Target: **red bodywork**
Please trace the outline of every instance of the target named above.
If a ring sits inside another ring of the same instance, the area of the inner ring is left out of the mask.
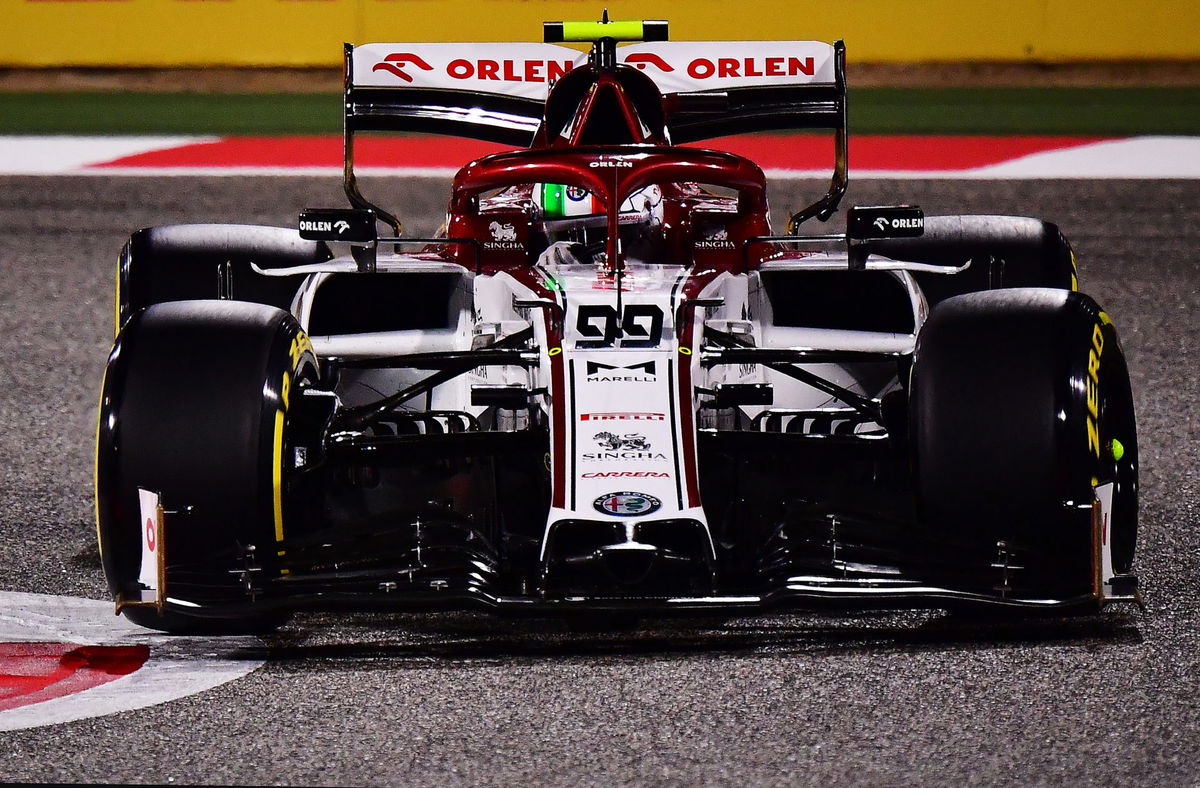
[[[720,151],[671,147],[662,126],[663,98],[652,81],[634,69],[618,65],[616,73],[596,73],[589,67],[574,70],[554,87],[546,103],[545,119],[530,149],[493,154],[467,164],[454,178],[447,231],[449,237],[487,239],[491,223],[512,224],[517,242],[504,248],[450,248],[445,251],[459,262],[489,272],[527,265],[538,250],[531,246],[531,223],[537,218],[531,184],[548,183],[585,188],[606,208],[608,227],[607,259],[615,272],[624,264],[619,244],[619,205],[633,192],[655,184],[663,189],[663,225],[669,257],[660,262],[686,266],[702,263],[726,270],[743,270],[759,250],[746,247],[746,260],[742,252],[747,239],[770,234],[765,175],[760,167],[744,157]],[[697,231],[717,228],[726,243],[717,248],[696,249]],[[701,188],[701,183],[735,191],[737,197],[723,197]],[[484,194],[497,192],[501,195],[482,200]],[[576,104],[569,113],[563,105],[569,102]]]

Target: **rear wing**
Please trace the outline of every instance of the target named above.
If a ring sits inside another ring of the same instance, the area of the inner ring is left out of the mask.
[[[353,174],[353,138],[359,131],[414,131],[466,137],[522,147],[530,147],[543,120],[546,99],[554,82],[570,71],[589,62],[589,54],[552,43],[377,43],[345,47],[345,188],[352,205],[372,209],[399,230],[395,218],[360,197]],[[829,218],[844,193],[847,181],[845,50],[843,42],[783,41],[757,42],[740,41],[674,42],[658,40],[629,44],[615,49],[615,61],[637,68],[654,81],[664,97],[665,126],[672,143],[693,142],[724,135],[780,129],[832,129],[835,133],[835,166],[829,194],[793,217],[791,225],[812,217]]]

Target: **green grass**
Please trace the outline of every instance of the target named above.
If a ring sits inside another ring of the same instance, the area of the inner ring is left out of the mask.
[[[112,93],[89,92],[29,93],[0,93],[0,134],[219,134],[262,135],[342,133],[341,96],[337,94],[211,94],[134,92]]]
[[[871,88],[850,90],[851,133],[1000,134],[1079,134],[1083,135],[1200,134],[1200,87],[1166,87],[1158,88],[1063,88],[927,89]],[[239,134],[243,135],[336,134],[341,132],[340,94],[210,94],[130,92],[116,93],[83,92],[37,93],[0,93],[0,134]]]

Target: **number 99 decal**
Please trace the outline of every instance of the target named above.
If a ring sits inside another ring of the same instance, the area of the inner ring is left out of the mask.
[[[625,306],[620,314],[611,304],[583,304],[577,308],[576,332],[583,338],[576,342],[576,348],[587,349],[614,347],[629,348],[645,348],[658,346],[662,337],[664,316],[660,307],[653,304],[633,304]]]

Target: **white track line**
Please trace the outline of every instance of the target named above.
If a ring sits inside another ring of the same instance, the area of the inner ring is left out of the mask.
[[[1152,178],[1159,179],[1182,178],[1189,179],[1200,178],[1200,137],[1147,136],[1086,144],[1077,147],[1033,154],[976,170],[980,177],[997,178]]]
[[[989,166],[954,170],[854,169],[851,158],[851,177],[860,179],[1200,179],[1200,136],[1146,136],[1084,144],[1076,147],[1036,153]],[[341,176],[341,166],[303,167],[101,167],[96,165],[131,155],[221,139],[216,137],[12,137],[0,137],[0,174],[45,175],[216,177]],[[363,167],[355,169],[362,176],[421,177],[449,178],[457,171],[452,167]],[[773,179],[828,179],[829,170],[797,170],[770,167],[766,173]]]
[[[1133,138],[1084,144],[1074,147],[1030,154],[995,165],[957,170],[854,170],[852,157],[850,173],[852,179],[975,179],[979,180],[1038,179],[1200,179],[1200,137],[1184,136],[1146,136]],[[808,171],[767,169],[769,178],[828,178],[828,171]]]
[[[127,156],[202,142],[217,141],[220,137],[174,136],[145,137],[141,136],[116,136],[94,137],[64,136],[0,136],[0,175],[79,175],[84,167]]]

